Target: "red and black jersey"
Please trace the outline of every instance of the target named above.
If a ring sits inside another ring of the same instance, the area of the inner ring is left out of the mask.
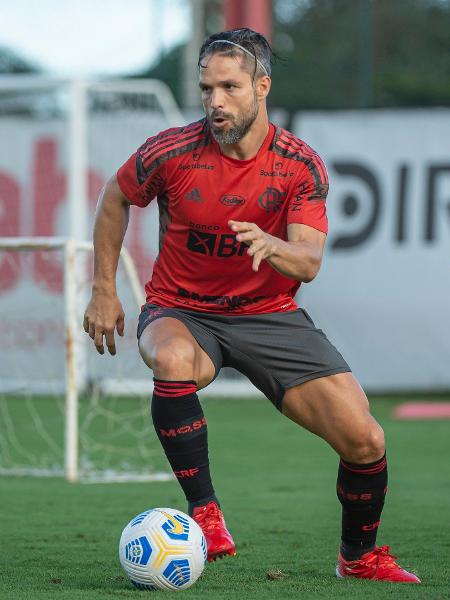
[[[257,273],[252,270],[252,260],[244,243],[239,243],[228,225],[230,219],[255,223],[263,230],[282,239],[287,240],[287,225],[291,223],[305,224],[327,233],[325,201],[328,189],[328,180],[325,167],[319,156],[305,143],[286,130],[270,125],[268,134],[256,156],[248,160],[238,160],[225,156],[211,134],[206,118],[183,127],[170,129],[148,139],[117,172],[117,180],[122,191],[131,203],[144,208],[157,196],[160,216],[160,252],[155,262],[151,280],[146,285],[147,301],[161,306],[182,307],[204,312],[250,314],[293,310],[297,307],[293,299],[301,283],[276,272],[267,261],[263,261]]]

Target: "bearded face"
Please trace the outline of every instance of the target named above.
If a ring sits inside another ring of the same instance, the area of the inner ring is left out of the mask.
[[[258,116],[260,107],[253,78],[243,66],[242,60],[233,57],[223,56],[219,54],[213,54],[206,58],[200,69],[200,87],[202,94],[202,101],[212,134],[218,143],[222,145],[231,145],[240,142],[250,129]]]
[[[219,109],[213,111],[208,115],[208,119],[213,136],[219,144],[236,144],[247,134],[258,114],[258,102],[254,93],[252,100],[248,106],[241,109],[235,114],[228,113]]]

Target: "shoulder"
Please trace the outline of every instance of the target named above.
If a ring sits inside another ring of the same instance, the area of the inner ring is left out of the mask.
[[[287,130],[280,127],[276,127],[275,133],[269,150],[284,158],[303,163],[306,167],[314,176],[322,181],[327,181],[327,176],[326,168],[321,158],[315,150],[308,144]]]
[[[206,117],[200,120],[181,127],[175,127],[162,131],[146,140],[137,151],[136,156],[139,177],[144,179],[164,163],[172,159],[175,159],[185,153],[210,143],[209,135],[209,131],[206,125]]]
[[[204,118],[181,127],[175,127],[162,131],[147,139],[138,150],[142,155],[148,154],[153,149],[157,147],[161,150],[169,150],[175,147],[183,146],[185,144],[203,138],[207,135],[206,118]]]

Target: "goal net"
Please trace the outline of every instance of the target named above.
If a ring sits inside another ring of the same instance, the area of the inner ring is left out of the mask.
[[[59,475],[63,473],[71,480],[98,480],[149,477],[168,468],[150,422],[149,400],[152,392],[152,374],[143,364],[137,352],[135,333],[139,303],[122,260],[119,271],[120,291],[127,315],[125,338],[118,340],[118,356],[98,356],[91,341],[81,330],[82,316],[90,291],[92,253],[81,242],[91,239],[95,207],[100,190],[111,175],[145,139],[163,129],[185,123],[168,89],[159,81],[69,82],[21,76],[1,78],[0,84],[0,237],[5,242],[0,251],[0,473]],[[125,243],[137,272],[140,290],[149,277],[158,251],[159,224],[157,205],[154,201],[145,211],[133,206]],[[255,389],[234,371],[224,369],[222,374],[206,391],[212,395],[232,395],[254,394]],[[68,303],[72,303],[74,371],[69,368],[67,338]],[[68,247],[76,253],[76,277],[67,280]],[[76,288],[76,297],[65,292],[66,281]],[[78,411],[75,415],[73,397],[78,392]],[[76,390],[70,389],[70,375],[74,377]],[[29,238],[25,247],[19,247],[22,237]]]
[[[151,372],[144,366],[137,352],[135,330],[141,295],[140,287],[132,261],[124,249],[119,265],[117,280],[119,293],[126,315],[124,338],[117,338],[118,354],[114,357],[97,353],[90,339],[82,330],[83,311],[90,292],[92,265],[92,252],[89,244],[79,244],[59,238],[16,238],[10,241],[0,240],[1,284],[10,290],[1,295],[0,352],[0,474],[51,476],[65,476],[71,480],[91,481],[160,480],[168,479],[167,465],[152,427],[149,408],[152,386]],[[37,283],[37,267],[54,269],[54,289],[50,290]],[[137,377],[141,382],[139,394],[132,384]]]
[[[95,481],[167,477],[168,466],[151,424],[149,402],[152,392],[152,374],[143,364],[137,351],[135,333],[139,304],[135,287],[121,259],[118,276],[119,291],[127,314],[125,337],[118,340],[118,357],[98,356],[91,341],[81,329],[83,312],[90,294],[92,252],[82,245],[67,245],[66,239],[90,240],[97,197],[104,183],[146,138],[161,129],[182,124],[182,118],[168,89],[159,81],[73,82],[35,77],[10,77],[0,80],[0,237],[4,242],[0,254],[0,474],[65,475],[69,480]],[[149,277],[157,247],[157,219],[147,214],[145,222],[133,218],[125,242],[142,281]],[[77,264],[71,277],[67,271],[72,261]],[[20,241],[25,235],[29,240],[24,246]],[[134,388],[138,379],[141,383],[139,392]]]

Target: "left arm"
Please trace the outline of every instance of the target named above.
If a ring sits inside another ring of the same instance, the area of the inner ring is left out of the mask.
[[[326,234],[307,225],[295,223],[287,224],[287,241],[281,239],[264,232],[254,223],[234,221],[229,221],[230,228],[237,233],[236,240],[245,242],[249,247],[247,251],[253,258],[252,270],[258,271],[261,261],[266,260],[275,270],[289,278],[304,282],[309,282],[316,276],[320,268],[326,238]]]

